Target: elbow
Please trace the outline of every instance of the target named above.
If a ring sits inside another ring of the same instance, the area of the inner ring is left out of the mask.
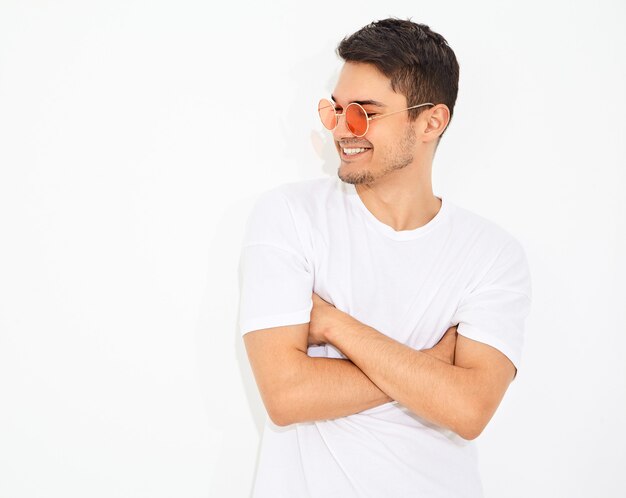
[[[473,440],[477,438],[482,432],[483,428],[478,428],[475,426],[470,426],[466,427],[463,427],[456,433],[461,437],[466,440]]]
[[[299,418],[305,415],[308,398],[304,393],[304,387],[302,383],[302,358],[308,358],[306,354],[298,353],[298,357],[286,362],[281,369],[270,376],[266,377],[265,381],[260,387],[261,395],[270,420],[276,425],[282,427],[303,421]]]
[[[293,405],[288,402],[285,390],[280,393],[275,393],[272,400],[266,403],[266,410],[271,421],[277,426],[284,427],[297,422],[294,418],[293,412],[288,408]]]
[[[483,432],[493,413],[486,410],[482,407],[475,407],[468,416],[464,417],[457,432],[458,435],[467,440],[473,440],[479,437]]]
[[[294,422],[290,422],[279,418],[275,418],[269,417],[276,426],[285,427],[292,424]]]
[[[274,409],[270,410],[268,408],[268,415],[273,424],[277,426],[284,427],[292,424],[293,423],[285,413],[278,411]]]

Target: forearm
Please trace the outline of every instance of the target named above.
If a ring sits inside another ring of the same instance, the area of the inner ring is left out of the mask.
[[[303,356],[299,360],[280,404],[281,408],[277,417],[279,425],[287,425],[291,423],[331,419],[351,415],[389,402],[394,400],[381,391],[351,360]]]
[[[475,415],[474,399],[477,384],[470,369],[448,364],[396,341],[372,328],[353,319],[340,328],[328,331],[328,341],[340,350],[383,391],[417,415],[437,425],[451,429],[468,440],[472,437]]]

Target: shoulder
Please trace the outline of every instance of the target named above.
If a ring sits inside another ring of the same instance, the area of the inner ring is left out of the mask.
[[[488,273],[511,271],[523,273],[525,281],[529,279],[529,266],[525,248],[521,240],[507,229],[490,219],[460,206],[453,204],[450,210],[453,236],[456,245],[461,248],[462,258],[467,258],[476,272],[476,276],[483,277]]]
[[[280,241],[291,240],[296,245],[296,239],[305,251],[312,246],[311,237],[313,220],[320,218],[316,214],[327,205],[325,200],[336,188],[336,184],[331,177],[324,177],[281,184],[261,192],[254,202],[246,226],[246,234],[244,238],[244,243],[249,243],[261,241],[274,241],[275,246]]]
[[[488,218],[466,209],[456,206],[458,217],[459,225],[464,225],[473,242],[466,245],[468,250],[472,252],[476,270],[474,285],[479,283],[490,288],[513,289],[519,293],[525,294],[530,300],[532,295],[532,285],[530,268],[525,248],[521,241],[508,230]]]
[[[266,212],[276,210],[288,211],[292,217],[299,219],[304,216],[309,217],[323,206],[327,205],[329,200],[338,194],[338,184],[333,177],[326,176],[318,178],[289,182],[273,187],[260,193],[255,202],[254,210],[263,210]]]
[[[523,250],[523,246],[517,237],[507,229],[487,217],[482,215],[449,201],[450,209],[450,216],[452,224],[459,237],[464,238],[466,243],[479,246],[480,248],[489,252],[498,252],[506,248],[513,250]]]
[[[285,183],[269,190],[277,195],[282,195],[290,205],[306,206],[312,204],[319,204],[322,199],[334,194],[337,190],[337,182],[335,178],[327,176],[322,177]]]

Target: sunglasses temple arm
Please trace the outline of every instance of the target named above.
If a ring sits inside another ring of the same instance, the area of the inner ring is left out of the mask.
[[[423,103],[425,104],[421,104],[404,109],[383,114],[367,118],[370,120],[373,119],[377,119],[391,115],[408,110],[420,107],[427,105],[435,105],[431,103]]]

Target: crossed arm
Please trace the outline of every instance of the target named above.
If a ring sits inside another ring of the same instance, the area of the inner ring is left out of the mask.
[[[474,439],[480,434],[493,415],[515,373],[515,368],[508,358],[494,347],[458,335],[452,365],[422,351],[415,350],[394,340],[337,309],[314,294],[310,323],[255,331],[245,335],[244,340],[252,368],[264,403],[272,420],[279,425],[315,420],[329,419],[356,413],[396,399],[417,415],[437,425],[451,429],[465,439]],[[308,357],[307,344],[332,343],[350,360]]]

